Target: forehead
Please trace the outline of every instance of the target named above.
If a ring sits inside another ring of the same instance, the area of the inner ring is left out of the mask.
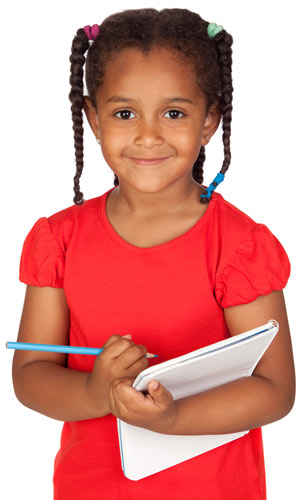
[[[202,99],[203,95],[197,84],[195,72],[192,63],[183,61],[179,54],[168,49],[160,47],[155,47],[147,55],[135,48],[125,48],[116,55],[107,64],[102,86],[99,90],[100,97],[105,101],[114,94],[125,94],[129,96],[138,95],[154,95],[157,93],[164,96],[171,92],[175,95],[185,94],[189,97],[195,99]]]

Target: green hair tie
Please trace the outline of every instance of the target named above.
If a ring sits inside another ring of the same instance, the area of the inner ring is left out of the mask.
[[[223,26],[219,25],[218,25],[215,23],[209,23],[208,28],[207,26],[207,31],[208,35],[210,38],[214,38],[218,33],[224,29]]]

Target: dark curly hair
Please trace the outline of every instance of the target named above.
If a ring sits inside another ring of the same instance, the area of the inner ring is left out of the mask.
[[[207,111],[213,103],[218,103],[222,118],[224,157],[221,173],[225,174],[231,161],[230,142],[232,111],[232,47],[233,40],[230,34],[223,29],[211,39],[207,32],[208,22],[202,19],[200,15],[189,10],[176,8],[158,10],[151,8],[125,10],[108,16],[99,27],[101,31],[91,45],[83,28],[78,29],[72,43],[70,60],[71,64],[71,72],[70,79],[71,89],[69,96],[72,114],[76,163],[76,174],[74,178],[74,189],[75,195],[73,200],[76,205],[84,204],[83,194],[80,190],[79,180],[83,169],[83,109],[84,105],[83,84],[83,66],[85,62],[86,82],[89,97],[96,110],[96,95],[98,88],[102,86],[106,63],[124,48],[129,47],[140,49],[144,54],[148,54],[153,47],[164,47],[178,52],[182,61],[191,62],[195,71],[197,83],[207,98]],[[195,181],[202,184],[203,180],[203,166],[205,159],[205,147],[201,146],[199,154],[193,166],[192,174]],[[114,187],[119,184],[118,177],[114,173]],[[211,198],[200,198],[201,203],[205,203]],[[83,55],[88,51],[86,60]]]

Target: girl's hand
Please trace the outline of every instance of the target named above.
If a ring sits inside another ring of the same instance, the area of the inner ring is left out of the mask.
[[[135,377],[143,370],[148,367],[149,363],[146,357],[147,351],[145,346],[136,344],[131,340],[129,335],[124,337],[117,335],[112,335],[103,346],[104,350],[96,357],[95,363],[92,371],[88,376],[87,385],[88,393],[91,403],[96,409],[100,409],[100,416],[110,413],[109,396],[110,386],[115,379],[120,379],[124,377]]]
[[[135,378],[126,378],[113,381],[110,388],[109,398],[110,410],[113,415],[130,424],[148,429],[155,432],[166,434],[174,424],[177,417],[177,405],[173,398],[172,394],[159,382],[155,380],[150,381],[148,385],[148,394],[145,395],[132,387]]]

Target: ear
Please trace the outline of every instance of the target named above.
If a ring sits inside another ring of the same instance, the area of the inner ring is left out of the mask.
[[[99,124],[98,119],[97,112],[90,98],[86,96],[84,99],[85,103],[83,108],[85,112],[87,119],[94,134],[96,138],[100,137]]]
[[[212,136],[216,131],[220,123],[222,115],[220,108],[219,102],[216,102],[211,105],[208,111],[206,116],[203,130],[203,134],[201,142],[201,143],[204,147],[209,141]],[[205,136],[209,135],[209,140],[206,140]]]

